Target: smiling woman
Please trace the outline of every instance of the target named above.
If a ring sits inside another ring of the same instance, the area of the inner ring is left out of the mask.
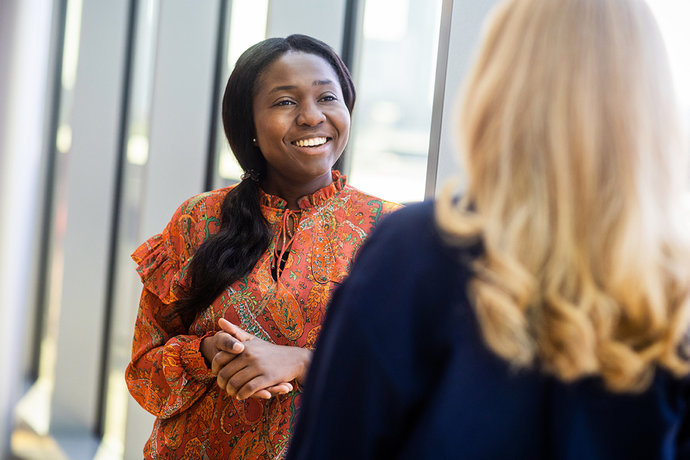
[[[270,65],[260,80],[254,102],[254,116],[257,133],[256,144],[267,161],[266,177],[263,183],[263,189],[269,193],[284,197],[290,209],[297,209],[297,199],[332,182],[331,169],[344,150],[350,129],[350,114],[345,102],[335,70],[321,57],[301,52],[288,52]]]
[[[144,285],[134,335],[132,360],[127,369],[126,378],[130,394],[157,419],[144,452],[146,458],[280,458],[285,451],[300,398],[300,386],[306,374],[331,292],[348,274],[354,255],[381,218],[398,206],[361,192],[346,184],[346,178],[331,169],[347,144],[355,93],[349,71],[332,49],[322,42],[303,35],[293,35],[286,38],[272,38],[252,46],[238,60],[224,93],[222,112],[225,135],[245,175],[239,184],[192,197],[180,206],[163,232],[149,239],[132,254]]]

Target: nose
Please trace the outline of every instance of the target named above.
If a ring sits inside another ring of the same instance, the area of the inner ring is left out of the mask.
[[[325,120],[326,118],[323,112],[319,106],[314,102],[305,102],[301,104],[299,112],[297,116],[296,123],[299,125],[316,126]]]

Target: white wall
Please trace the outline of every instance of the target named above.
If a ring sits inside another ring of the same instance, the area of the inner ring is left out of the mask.
[[[46,105],[52,9],[52,2],[45,0],[3,0],[0,4],[0,209],[2,213],[0,220],[0,376],[0,457],[5,457],[9,449],[9,434],[12,418],[12,410],[21,390],[24,351],[26,347],[25,332],[28,328],[31,294],[30,289],[33,273],[32,261],[35,253],[35,234],[31,231],[36,225],[41,192],[41,171]]]
[[[270,0],[269,5],[267,28],[267,37],[284,37],[291,34],[297,33],[309,35],[325,42],[338,52],[342,49],[343,25],[345,14],[345,0],[331,0],[327,1],[317,0]]]

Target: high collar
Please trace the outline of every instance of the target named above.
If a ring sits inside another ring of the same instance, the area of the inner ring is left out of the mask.
[[[317,190],[314,193],[300,197],[297,201],[300,210],[304,210],[320,206],[337,193],[347,184],[346,177],[336,170],[332,170],[332,177],[333,181],[327,186]],[[282,210],[287,209],[287,201],[276,195],[269,194],[260,189],[260,202],[262,206]]]

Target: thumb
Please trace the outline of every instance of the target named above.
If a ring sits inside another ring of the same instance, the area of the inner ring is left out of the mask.
[[[218,323],[221,329],[235,337],[237,340],[244,341],[250,340],[255,336],[245,331],[239,327],[233,324],[224,318],[220,318]]]

